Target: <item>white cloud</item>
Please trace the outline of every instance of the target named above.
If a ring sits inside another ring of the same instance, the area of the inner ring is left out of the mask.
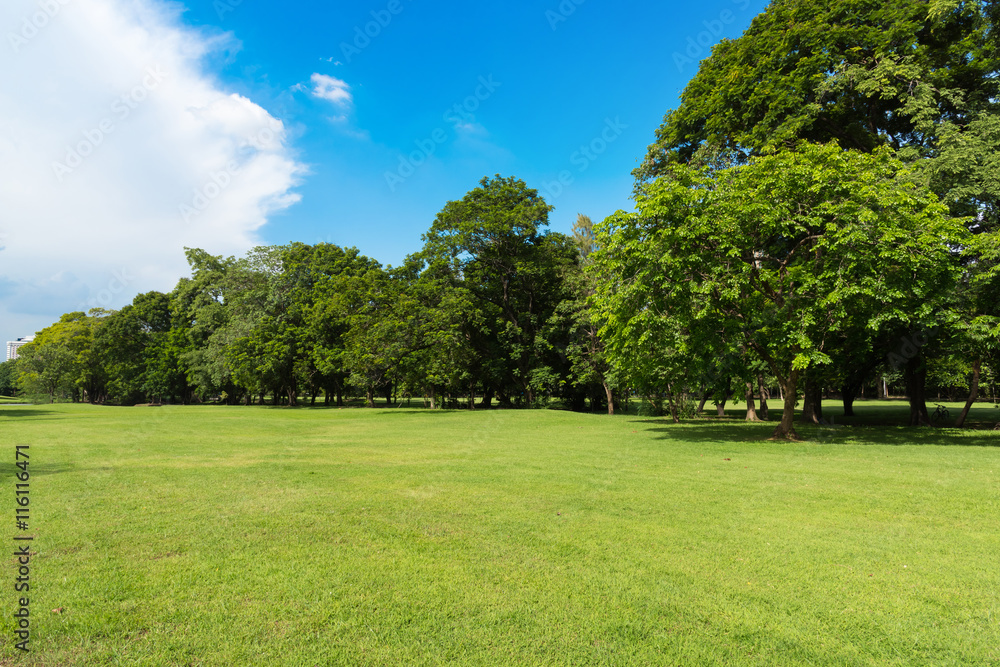
[[[116,307],[128,302],[135,293],[152,289],[169,290],[187,270],[183,246],[203,247],[214,254],[238,254],[258,243],[257,232],[270,215],[293,204],[299,197],[292,190],[304,170],[290,152],[284,125],[248,98],[226,92],[201,66],[203,55],[235,45],[232,36],[212,36],[181,26],[177,7],[157,0],[4,0],[0,5],[0,25],[13,27],[0,41],[0,70],[5,74],[0,93],[0,299],[0,337],[29,334],[66,311],[94,305]]]
[[[350,86],[344,81],[331,76],[315,73],[311,77],[314,88],[311,94],[315,97],[331,102],[343,112],[349,111],[353,104],[353,100],[350,90]],[[339,119],[345,119],[347,115],[343,115]]]

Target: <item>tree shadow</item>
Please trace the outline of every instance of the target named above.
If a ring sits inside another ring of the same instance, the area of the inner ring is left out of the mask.
[[[824,445],[956,446],[975,447],[1000,447],[1000,431],[981,429],[964,429],[898,426],[892,425],[818,425],[795,423],[795,429],[802,442]],[[708,423],[688,422],[674,424],[660,420],[641,420],[638,422],[657,426],[644,430],[658,434],[660,438],[672,441],[746,443],[760,442],[768,439],[776,426],[776,422],[755,422],[717,421]]]
[[[63,462],[59,463],[35,463],[28,459],[28,471],[30,478],[70,472],[75,472],[83,470],[77,466],[70,463]],[[0,478],[14,478],[16,474],[22,472],[20,469],[15,467],[13,463],[3,462],[0,466]]]
[[[6,409],[6,406],[0,405],[0,418],[10,418],[14,419],[21,418],[36,418],[42,415],[53,415],[57,412],[49,409]],[[51,419],[52,417],[42,417]]]

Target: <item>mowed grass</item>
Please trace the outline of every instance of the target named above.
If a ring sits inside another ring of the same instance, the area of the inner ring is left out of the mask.
[[[0,409],[8,546],[14,545],[14,444],[30,444],[32,564],[32,652],[22,656],[12,646],[15,562],[5,558],[0,662],[30,665],[401,665],[420,664],[661,665],[983,665],[1000,663],[1000,431],[919,430],[869,425],[888,416],[905,417],[905,404],[858,404],[857,427],[800,427],[805,443],[766,442],[773,425],[703,419],[676,425],[657,419],[536,411],[456,411],[210,407],[11,406]],[[972,415],[982,425],[1000,420],[1000,411],[984,405]]]

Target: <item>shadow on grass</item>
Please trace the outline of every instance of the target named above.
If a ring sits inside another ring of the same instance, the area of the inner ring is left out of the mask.
[[[863,425],[854,426],[846,425],[827,426],[795,423],[795,430],[803,442],[834,446],[841,444],[907,446],[920,445],[982,447],[1000,447],[1000,431],[981,429],[966,429],[915,427],[885,425],[881,426]],[[638,423],[654,425],[644,430],[658,434],[662,439],[692,442],[760,442],[768,439],[776,426],[776,422],[702,421],[683,421],[677,425],[663,420],[639,420]]]
[[[48,409],[4,409],[4,407],[0,406],[0,418],[10,418],[14,419],[21,418],[37,418],[41,415],[49,415],[56,414],[55,411]],[[44,418],[54,418],[52,417],[41,417]]]
[[[28,471],[31,477],[45,476],[50,475],[71,472],[76,472],[80,470],[77,466],[67,463],[43,463],[33,462],[29,459]],[[17,468],[11,463],[5,463],[0,466],[0,478],[14,478],[15,474],[22,471]]]

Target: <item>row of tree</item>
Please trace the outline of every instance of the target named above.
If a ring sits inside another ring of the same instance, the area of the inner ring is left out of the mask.
[[[467,404],[535,406],[558,397],[574,409],[613,409],[617,397],[640,393],[676,419],[691,405],[745,398],[750,419],[775,386],[784,406],[775,437],[796,437],[791,416],[799,399],[806,419],[821,420],[823,392],[835,389],[848,415],[863,387],[898,382],[910,399],[912,425],[928,424],[928,391],[966,392],[969,406],[1000,369],[1000,116],[998,106],[997,8],[994,3],[947,0],[881,2],[774,0],[739,39],[719,43],[683,92],[679,108],[668,112],[636,175],[635,212],[620,211],[594,227],[581,215],[571,237],[546,230],[551,207],[521,180],[497,175],[443,208],[424,237],[424,247],[398,267],[385,267],[353,250],[327,244],[262,247],[237,260],[189,249],[190,274],[170,294],[145,293],[120,310],[68,314],[22,349],[17,371],[21,387],[30,393],[121,403],[220,397],[229,403],[261,401],[268,395],[296,405],[302,395],[340,404],[346,394],[425,397],[433,405],[463,395]]]
[[[188,249],[191,278],[182,278],[171,293],[143,293],[122,309],[69,313],[21,349],[18,367],[21,385],[27,393],[95,402],[192,401],[218,396],[228,403],[262,401],[268,395],[295,406],[303,395],[342,405],[345,394],[361,392],[370,406],[377,395],[426,397],[434,406],[443,398],[468,397],[467,404],[532,406],[556,396],[578,409],[611,401],[612,389],[590,351],[596,332],[589,324],[583,268],[592,243],[591,220],[580,215],[575,238],[545,230],[550,207],[518,178],[487,178],[461,200],[447,203],[425,236],[425,247],[398,267],[385,267],[351,249],[330,244],[259,247],[240,259],[213,256],[202,250]]]

